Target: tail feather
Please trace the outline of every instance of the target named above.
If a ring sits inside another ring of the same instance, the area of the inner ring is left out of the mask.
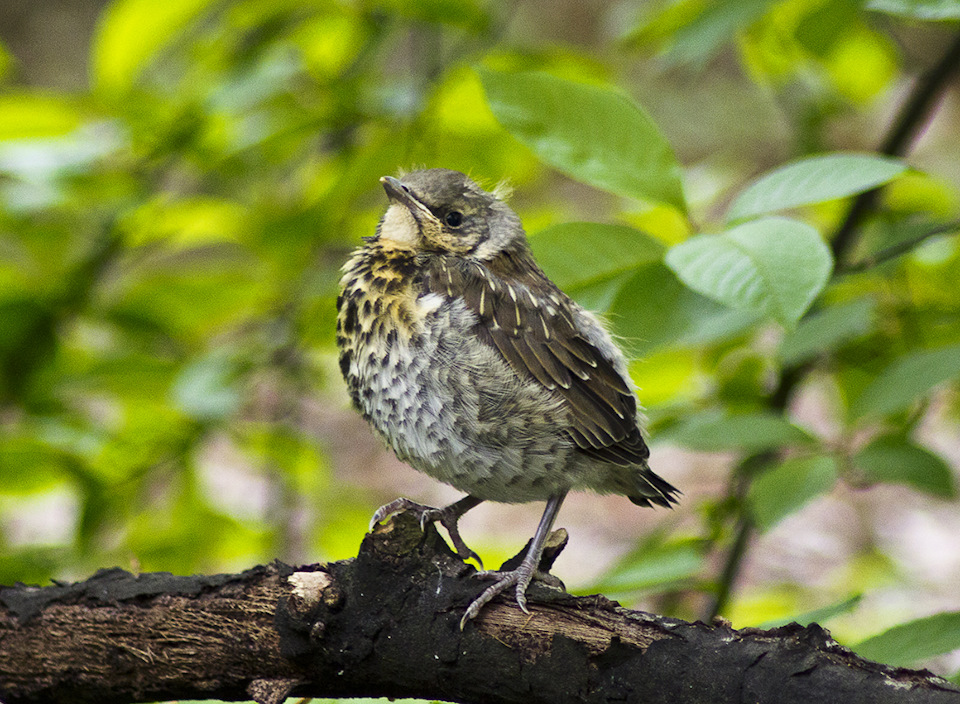
[[[681,494],[679,490],[647,468],[638,470],[635,476],[636,482],[636,493],[628,494],[629,500],[636,505],[647,507],[657,505],[669,508],[678,501],[677,497]]]

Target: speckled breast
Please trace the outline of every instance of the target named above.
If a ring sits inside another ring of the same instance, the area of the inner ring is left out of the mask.
[[[400,458],[419,470],[483,499],[514,502],[542,499],[577,482],[577,475],[569,472],[570,442],[559,430],[566,416],[557,399],[536,385],[522,383],[495,350],[470,336],[477,317],[458,299],[420,291],[415,257],[371,247],[361,249],[345,266],[338,303],[337,339],[340,351],[340,367],[357,408]]]

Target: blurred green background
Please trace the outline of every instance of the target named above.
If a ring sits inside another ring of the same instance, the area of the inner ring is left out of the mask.
[[[348,558],[355,553],[374,508],[401,494],[435,505],[458,496],[392,459],[349,406],[337,369],[333,337],[338,269],[362,236],[372,234],[385,203],[378,177],[423,165],[461,169],[490,187],[506,178],[543,267],[582,303],[603,312],[635,360],[631,367],[650,421],[654,469],[685,492],[676,511],[640,511],[620,497],[573,496],[559,518],[573,538],[556,571],[578,592],[602,591],[625,604],[689,619],[726,615],[738,627],[817,619],[865,655],[956,677],[960,667],[960,521],[956,487],[960,466],[960,214],[960,114],[955,67],[960,4],[946,0],[678,0],[658,2],[425,0],[177,0],[0,1],[0,584],[81,579],[103,566],[182,573],[238,570],[276,558],[295,563]],[[744,218],[787,236],[756,214],[786,210],[811,245],[809,258],[786,251],[760,282],[785,285],[789,311],[771,309],[777,290],[748,302],[709,287],[690,267],[699,233],[729,232]],[[482,506],[463,520],[465,539],[492,565],[516,552],[534,530],[541,506]],[[843,178],[789,171],[772,185],[756,177],[815,153],[876,153],[904,120],[917,85],[933,85],[937,96],[891,162],[843,160]],[[856,193],[883,184],[842,247],[836,239]],[[654,158],[615,163],[634,147]],[[607,149],[591,168],[591,147]],[[638,185],[606,178],[624,172]]]

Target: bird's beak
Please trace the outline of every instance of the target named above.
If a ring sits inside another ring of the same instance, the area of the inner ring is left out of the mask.
[[[383,176],[380,180],[389,199],[393,202],[398,203],[406,207],[411,213],[417,221],[422,222],[424,219],[435,220],[436,218],[428,208],[414,196],[412,192],[397,179],[389,176]]]
[[[379,179],[388,197],[392,200],[398,200],[403,201],[412,197],[408,191],[403,186],[398,179],[390,176],[384,176]]]

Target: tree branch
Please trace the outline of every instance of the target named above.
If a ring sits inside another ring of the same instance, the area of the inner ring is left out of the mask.
[[[463,610],[480,588],[471,568],[451,553],[432,525],[423,535],[414,516],[402,513],[367,536],[356,559],[295,569],[279,563],[234,575],[178,577],[167,574],[132,575],[117,569],[101,571],[85,582],[41,588],[20,585],[0,590],[0,700],[5,704],[68,702],[114,704],[182,698],[254,699],[262,704],[277,704],[288,696],[414,696],[464,702],[711,702],[937,703],[960,702],[960,690],[929,673],[892,668],[866,661],[834,642],[821,627],[792,625],[768,631],[691,623],[627,610],[600,596],[578,598],[537,584],[530,590],[530,615],[524,614],[510,601],[492,603],[462,632],[458,625]]]

